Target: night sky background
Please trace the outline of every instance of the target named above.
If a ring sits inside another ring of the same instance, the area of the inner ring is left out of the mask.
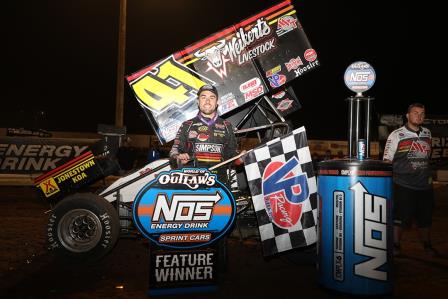
[[[346,68],[353,62],[360,60],[368,62],[374,67],[377,77],[375,85],[365,94],[375,98],[373,114],[382,113],[403,114],[410,103],[418,101],[426,105],[428,114],[448,114],[445,91],[446,71],[445,64],[447,35],[443,28],[442,9],[430,1],[414,4],[407,1],[326,1],[307,0],[293,2],[299,19],[313,47],[317,52],[321,66],[294,81],[292,86],[303,107],[290,118],[296,126],[306,125],[309,139],[345,139],[347,127],[347,105],[344,99],[354,94],[344,85],[343,76]],[[96,132],[98,124],[114,124],[119,8],[119,0],[8,1],[2,12],[3,36],[0,127],[23,127],[62,131],[81,131]],[[193,43],[282,1],[214,1],[198,0],[170,1],[128,0],[125,73],[130,74]],[[126,82],[125,89],[125,123],[128,133],[152,133],[150,126]]]

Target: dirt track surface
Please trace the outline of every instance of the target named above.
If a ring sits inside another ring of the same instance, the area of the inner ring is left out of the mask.
[[[37,197],[33,189],[25,187],[0,187],[0,225],[1,229],[0,244],[0,298],[148,298],[148,244],[146,240],[121,239],[114,251],[100,262],[92,266],[72,265],[58,265],[46,248],[45,231],[47,216],[44,212],[49,208],[47,204]],[[263,258],[258,240],[252,239],[241,241],[236,238],[229,238],[229,262],[227,272],[216,293],[175,296],[178,298],[286,298],[311,296],[319,298],[347,297],[324,289],[317,284],[317,275],[313,254],[309,252],[296,252],[268,259]],[[448,186],[437,185],[435,189],[437,197],[433,228],[433,244],[443,255],[439,257],[426,256],[420,246],[416,229],[411,230],[404,236],[403,249],[403,257],[394,259],[394,294],[390,298],[446,298],[448,287]],[[174,298],[174,296],[165,296],[162,298]]]

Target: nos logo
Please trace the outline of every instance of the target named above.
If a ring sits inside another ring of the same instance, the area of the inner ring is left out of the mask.
[[[169,172],[162,172],[157,178],[146,185],[138,194],[134,202],[133,211],[133,218],[136,226],[143,235],[159,246],[183,249],[201,247],[213,243],[225,235],[231,227],[235,219],[236,209],[234,198],[228,189],[216,179],[216,175],[212,174],[205,169],[190,169],[198,172],[183,172],[183,170],[173,170]],[[208,181],[207,178],[215,178]]]
[[[262,181],[262,191],[269,216],[272,222],[278,226],[285,229],[292,227],[299,221],[302,213],[302,202],[309,198],[309,191],[306,173],[299,173],[299,162],[295,156],[285,163],[277,161],[270,162],[264,170]]]

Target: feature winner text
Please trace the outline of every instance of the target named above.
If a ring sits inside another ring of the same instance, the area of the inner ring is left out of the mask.
[[[154,257],[154,274],[156,282],[192,281],[196,281],[213,280],[214,253],[210,252],[205,252],[203,253],[175,253],[155,255]]]

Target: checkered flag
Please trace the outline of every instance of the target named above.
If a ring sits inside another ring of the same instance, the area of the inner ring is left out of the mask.
[[[317,187],[310,153],[307,141],[305,128],[301,127],[286,135],[270,141],[248,152],[244,159],[246,174],[258,222],[264,255],[270,255],[296,248],[311,245],[317,241]]]

